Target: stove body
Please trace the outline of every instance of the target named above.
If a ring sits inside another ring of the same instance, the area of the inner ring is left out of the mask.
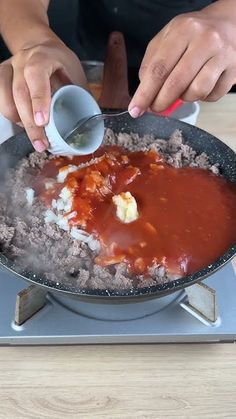
[[[106,304],[87,303],[78,299],[70,309],[69,298],[63,295],[63,300],[56,294],[48,294],[45,306],[21,326],[17,326],[14,321],[15,302],[17,293],[28,286],[26,282],[4,268],[0,268],[0,345],[31,345],[54,344],[85,344],[126,343],[166,343],[189,342],[234,342],[236,338],[236,277],[232,263],[229,263],[203,282],[213,288],[216,292],[218,314],[216,322],[200,321],[184,309],[182,305],[187,299],[185,292],[180,292],[158,299],[142,302],[142,309],[139,316],[139,308],[135,303],[119,304],[115,311],[125,311],[124,319],[119,320],[108,317]],[[128,321],[132,316],[137,318]],[[99,319],[95,318],[98,313]],[[135,317],[133,314],[136,309]]]

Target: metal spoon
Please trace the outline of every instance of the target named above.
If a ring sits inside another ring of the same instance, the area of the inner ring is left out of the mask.
[[[79,120],[72,130],[68,132],[64,139],[70,145],[79,147],[85,143],[88,137],[89,132],[98,124],[103,120],[109,118],[111,118],[123,115],[129,112],[128,111],[128,110],[117,113],[113,113],[105,114],[105,113],[93,115],[89,117],[87,116]]]

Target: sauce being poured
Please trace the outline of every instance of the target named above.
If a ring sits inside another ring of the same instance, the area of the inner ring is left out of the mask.
[[[100,240],[101,249],[95,263],[105,266],[124,261],[131,273],[147,275],[150,267],[157,265],[165,265],[169,274],[181,276],[193,273],[212,263],[226,251],[236,240],[236,185],[204,169],[187,167],[177,169],[170,166],[154,151],[128,152],[120,147],[105,147],[96,151],[94,163],[68,174],[60,189],[65,186],[71,191],[73,199],[72,209],[77,215],[70,219],[70,225],[84,228],[88,233],[92,233]],[[78,165],[89,160],[90,156],[69,159],[65,157],[52,160],[43,169],[37,184],[37,190],[42,199],[49,205],[52,199],[58,196],[58,184],[54,189],[45,191],[41,182],[48,177],[56,177],[60,168],[69,165]],[[123,192],[129,192],[136,200],[138,211],[138,219],[129,223],[122,223],[116,214],[116,208],[111,198]]]

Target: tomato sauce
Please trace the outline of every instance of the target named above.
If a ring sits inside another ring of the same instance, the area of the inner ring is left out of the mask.
[[[118,147],[104,147],[97,152],[95,157],[102,156],[96,163],[69,174],[64,183],[73,193],[73,206],[72,211],[76,211],[77,215],[69,221],[71,225],[81,226],[98,237],[101,243],[101,250],[95,262],[105,267],[123,260],[128,266],[129,271],[135,274],[147,274],[150,266],[162,264],[167,268],[169,274],[182,276],[193,273],[213,262],[229,248],[236,241],[236,185],[204,169],[187,167],[176,169],[169,165],[154,151],[142,152],[130,152]],[[112,201],[112,196],[126,191],[130,192],[137,202],[139,216],[137,220],[127,224],[122,223],[116,216],[116,209]],[[41,174],[41,178],[54,176],[60,167],[70,164],[77,165],[90,159],[86,157],[76,157],[71,160],[61,157],[46,164]],[[48,202],[57,194],[57,190],[44,192],[39,188],[42,199],[47,196]]]

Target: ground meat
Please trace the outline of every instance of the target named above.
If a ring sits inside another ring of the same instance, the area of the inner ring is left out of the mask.
[[[0,217],[1,226],[0,233],[0,243],[4,249],[8,249],[14,236],[15,232],[15,231],[14,227],[11,227],[5,224],[4,221],[4,217]]]
[[[34,151],[28,158],[23,158],[15,168],[9,170],[6,176],[6,182],[7,188],[0,193],[0,250],[8,257],[14,260],[17,271],[30,270],[37,274],[44,275],[49,280],[82,289],[103,289],[110,290],[131,289],[135,287],[145,287],[174,280],[172,277],[168,277],[163,266],[154,266],[149,269],[149,279],[142,276],[133,278],[128,272],[124,263],[118,264],[108,268],[103,268],[93,263],[97,252],[92,252],[86,244],[73,239],[70,234],[60,229],[57,225],[45,223],[44,218],[45,206],[35,197],[33,204],[30,208],[26,200],[25,189],[30,185],[32,180],[44,165],[46,160],[55,158],[44,153],[40,154]],[[111,130],[107,128],[104,142],[107,146],[117,144],[131,151],[154,149],[164,156],[168,163],[175,167],[192,166],[211,170],[215,174],[219,173],[218,165],[211,165],[205,152],[198,156],[193,149],[183,142],[181,131],[175,131],[168,142],[161,139],[157,140],[151,135],[146,135],[141,138],[136,134],[121,133],[117,135]]]

